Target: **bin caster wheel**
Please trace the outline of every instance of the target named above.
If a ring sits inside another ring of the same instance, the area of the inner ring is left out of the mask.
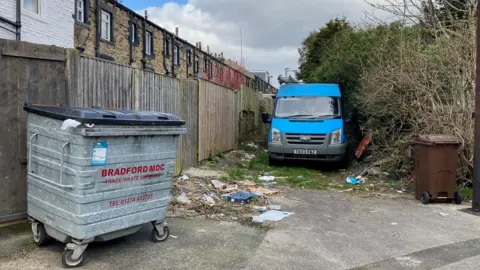
[[[72,268],[81,266],[83,262],[84,256],[83,258],[83,254],[77,259],[76,260],[72,259],[72,256],[74,252],[73,250],[65,250],[62,255],[62,263],[64,267],[68,268]]]
[[[169,230],[170,229],[166,226],[164,226],[163,229],[163,235],[160,235],[158,231],[154,228],[151,235],[153,243],[154,242],[161,242],[166,241],[170,233]]]
[[[423,192],[421,195],[420,200],[424,205],[425,203],[425,205],[429,203],[430,199],[429,194],[427,192]]]
[[[461,204],[463,200],[463,199],[460,193],[459,192],[455,192],[453,197],[453,201],[457,204]]]
[[[47,233],[43,224],[38,222],[33,222],[31,226],[32,226],[33,239],[36,245],[39,246],[45,245],[49,239],[49,237]]]

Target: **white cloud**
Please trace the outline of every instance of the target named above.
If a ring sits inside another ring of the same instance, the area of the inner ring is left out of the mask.
[[[243,57],[246,68],[252,70],[268,70],[273,77],[272,84],[277,85],[276,77],[284,72],[285,67],[296,69],[298,65],[298,48],[308,33],[321,27],[330,19],[344,16],[350,21],[359,23],[364,16],[364,12],[372,9],[362,0],[298,0],[294,1],[282,0],[190,0],[185,6],[172,2],[167,3],[161,7],[151,7],[147,8],[150,20],[172,32],[179,26],[180,37],[187,40],[193,44],[200,40],[204,49],[209,46],[211,52],[223,52],[225,57],[240,61],[241,49],[240,31],[242,31],[243,41]]]

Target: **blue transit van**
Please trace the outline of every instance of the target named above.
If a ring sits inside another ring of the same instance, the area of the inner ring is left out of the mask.
[[[347,147],[345,138],[342,99],[340,88],[338,84],[317,84],[294,83],[281,85],[276,96],[271,120],[263,120],[271,123],[268,140],[269,163],[274,164],[282,160],[308,160],[334,162],[342,162],[345,157]]]

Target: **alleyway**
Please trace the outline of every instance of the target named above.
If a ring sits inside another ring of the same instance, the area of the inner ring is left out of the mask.
[[[408,198],[362,198],[335,191],[310,191],[299,189],[289,191],[278,203],[286,210],[294,211],[294,215],[276,223],[269,229],[232,222],[195,219],[170,219],[170,227],[174,236],[164,243],[155,244],[150,241],[150,228],[146,227],[136,234],[110,242],[92,245],[87,251],[84,269],[347,269],[355,267],[362,269],[460,269],[477,269],[480,261],[480,218],[461,210],[468,209],[468,205],[432,204],[425,206]],[[54,243],[43,248],[32,247],[29,251],[0,259],[0,269],[61,269],[60,256],[64,245]]]

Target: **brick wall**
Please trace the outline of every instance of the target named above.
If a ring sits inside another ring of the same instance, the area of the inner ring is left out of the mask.
[[[21,12],[21,40],[34,43],[49,45],[54,45],[69,48],[73,48],[73,42],[74,22],[72,15],[74,12],[74,0],[39,0],[40,8],[39,14],[30,11],[23,8],[23,1],[21,1],[22,5]],[[12,21],[16,21],[16,0],[2,0],[0,6],[0,16],[4,17]],[[2,29],[0,32],[0,38],[15,39],[15,34]],[[6,26],[8,29],[15,30],[13,26],[2,24],[2,26]]]

